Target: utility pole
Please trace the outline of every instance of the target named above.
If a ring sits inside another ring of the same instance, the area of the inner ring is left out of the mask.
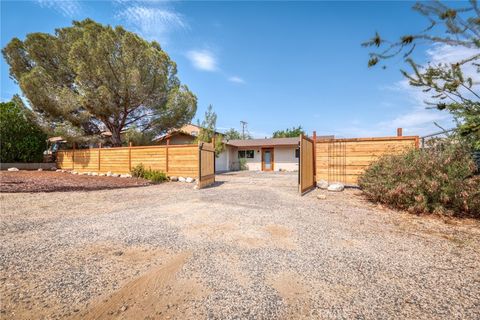
[[[242,128],[242,139],[245,140],[245,129],[248,123],[245,121],[240,121]]]

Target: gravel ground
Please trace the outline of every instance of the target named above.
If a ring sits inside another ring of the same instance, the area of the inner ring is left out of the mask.
[[[88,191],[119,188],[134,187],[150,185],[148,180],[134,178],[128,179],[113,177],[100,177],[81,175],[73,175],[68,173],[43,171],[29,171],[24,170],[16,172],[0,171],[0,192],[8,193],[27,192],[43,192],[66,191]]]
[[[370,204],[362,199],[357,190],[327,194],[327,200],[320,200],[315,196],[323,191],[312,192],[301,198],[296,193],[296,174],[240,172],[218,176],[215,187],[194,191],[191,184],[173,183],[137,188],[79,192],[1,194],[0,275],[1,317],[7,319],[109,318],[122,319],[299,319],[303,318],[324,319],[480,319],[480,222],[470,220],[445,220],[407,215]]]

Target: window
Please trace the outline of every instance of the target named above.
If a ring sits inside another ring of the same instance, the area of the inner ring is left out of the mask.
[[[295,158],[299,158],[300,156],[300,149],[298,148],[296,149],[295,150]]]
[[[254,158],[254,150],[241,150],[239,151],[238,152],[238,157],[239,159],[248,158]]]

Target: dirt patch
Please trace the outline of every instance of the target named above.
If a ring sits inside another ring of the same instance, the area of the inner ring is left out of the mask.
[[[275,289],[284,301],[286,305],[285,312],[285,318],[290,319],[295,319],[304,317],[310,314],[311,305],[308,303],[309,289],[304,280],[300,275],[290,272],[282,272],[276,275],[272,275],[267,278],[267,282]]]
[[[0,192],[5,193],[40,192],[69,191],[87,191],[107,189],[135,187],[150,185],[149,181],[143,179],[93,176],[75,175],[67,173],[42,171],[28,171],[8,172],[2,171],[0,174]]]
[[[106,298],[102,298],[93,304],[85,314],[81,314],[77,319],[104,319],[108,318],[123,319],[148,319],[176,317],[180,315],[190,318],[200,311],[185,307],[185,302],[202,298],[205,293],[205,289],[194,280],[189,280],[177,279],[177,274],[182,268],[191,254],[189,253],[182,253],[175,256],[168,262],[162,266],[156,267],[137,278],[127,283],[118,290]]]

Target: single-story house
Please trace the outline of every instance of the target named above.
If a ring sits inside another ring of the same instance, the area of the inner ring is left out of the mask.
[[[273,138],[257,139],[235,140],[224,140],[224,151],[219,154],[215,161],[216,172],[224,172],[241,170],[241,163],[245,164],[243,169],[254,171],[298,171],[299,149],[299,137],[292,138]],[[196,139],[201,128],[192,124],[188,124],[177,130],[173,130],[157,139],[156,143],[164,145],[168,143],[171,145],[190,144],[195,143]],[[333,136],[326,136],[321,138],[333,138]]]
[[[299,151],[298,146],[299,142],[299,138],[271,138],[267,139],[228,140],[224,140],[225,146],[225,151],[220,154],[216,159],[216,171],[226,171],[239,170],[241,166],[241,161],[245,165],[244,169],[255,171],[298,171],[298,165]]]

